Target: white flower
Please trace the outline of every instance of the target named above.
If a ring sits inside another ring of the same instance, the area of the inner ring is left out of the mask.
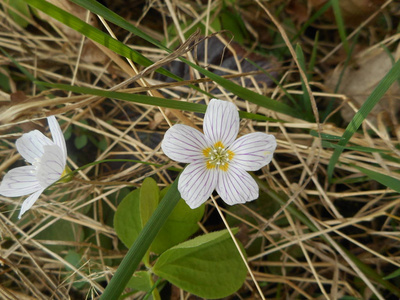
[[[216,99],[211,99],[205,114],[203,128],[204,134],[189,126],[178,124],[171,127],[166,133],[161,146],[165,154],[170,158],[176,161],[189,164],[179,177],[178,188],[182,197],[192,209],[198,207],[207,200],[215,189],[223,200],[230,205],[241,203],[257,199],[259,194],[259,189],[255,181],[246,171],[255,171],[270,163],[277,144],[274,136],[259,132],[248,134],[236,139],[239,131],[239,115],[235,105],[229,102]]]
[[[18,218],[19,218],[28,210],[30,209],[44,190],[62,177],[66,165],[67,153],[65,140],[59,124],[54,116],[47,117],[53,141],[37,130],[32,131],[24,134],[16,141],[16,147],[21,156],[32,165],[28,166],[20,167],[10,170],[4,177],[0,187],[0,194],[7,197],[16,197],[31,194],[23,203]]]

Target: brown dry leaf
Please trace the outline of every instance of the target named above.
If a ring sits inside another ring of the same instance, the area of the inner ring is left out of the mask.
[[[297,24],[302,24],[306,22],[310,15],[310,11],[308,3],[308,1],[302,0],[291,0],[285,9],[288,14],[290,15],[292,20]]]
[[[81,57],[82,60],[87,63],[102,63],[102,64],[108,59],[107,55],[98,48],[93,41],[89,40],[86,40],[83,49]]]
[[[393,66],[392,60],[389,55],[382,48],[376,48],[371,51],[367,50],[360,53],[344,73],[341,82],[338,93],[344,94],[350,98],[357,108],[360,108],[373,90]],[[367,119],[375,122],[378,113],[387,113],[394,118],[400,111],[400,103],[399,99],[400,89],[396,81],[371,112]],[[344,66],[340,64],[333,72],[329,79],[325,83],[330,90],[334,90]],[[346,105],[342,108],[341,113],[344,120],[348,122],[353,118],[355,113],[350,107]]]
[[[16,91],[15,93],[11,93],[10,95],[11,105],[14,105],[19,104],[26,101],[27,99],[26,94],[22,91]]]

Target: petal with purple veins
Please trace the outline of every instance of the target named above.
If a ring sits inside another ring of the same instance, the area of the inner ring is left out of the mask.
[[[62,131],[59,124],[54,116],[50,116],[47,118],[52,137],[55,144],[59,146],[64,156],[64,160],[66,160],[67,156],[67,152],[65,139]]]
[[[217,182],[217,172],[213,169],[207,169],[206,164],[202,161],[189,164],[180,175],[178,185],[178,189],[181,194],[181,196],[192,209],[199,207],[202,204],[209,198],[216,186]]]
[[[237,136],[239,131],[239,114],[235,105],[227,101],[220,100],[216,99],[212,99],[209,104],[206,111],[203,125],[204,133],[207,138],[213,145],[218,142],[222,142],[225,147],[227,147],[233,143]]]
[[[39,197],[44,190],[45,189],[41,189],[31,195],[26,199],[24,201],[21,207],[20,212],[18,218],[20,219],[23,214],[32,207]]]
[[[37,174],[37,178],[43,187],[47,187],[58,180],[59,180],[65,168],[65,164],[64,155],[62,151],[59,146],[55,145],[49,146],[44,146],[44,154],[38,166]]]
[[[42,133],[38,130],[34,130],[29,132],[22,135],[16,142],[16,147],[18,151],[25,160],[32,164],[34,163],[43,156],[44,149],[42,148],[46,145],[54,145],[54,142],[52,141]]]
[[[168,129],[165,135],[161,145],[163,152],[171,159],[179,162],[188,163],[204,158],[202,150],[210,146],[207,141],[204,135],[199,131],[189,126],[181,124],[177,124]]]
[[[259,195],[259,187],[255,181],[247,172],[242,169],[235,166],[230,165],[226,172],[219,172],[218,181],[216,188],[216,190],[224,202],[230,205],[238,204],[239,203],[243,203],[257,199]]]
[[[17,197],[30,194],[39,190],[43,188],[36,177],[36,168],[33,166],[23,166],[11,170],[7,172],[2,181],[0,187],[0,194],[4,196],[11,197]]]
[[[255,171],[270,163],[277,145],[276,141],[274,136],[259,132],[258,132],[245,135],[236,140],[228,149],[234,153],[234,155],[230,165],[235,165],[240,167],[247,171]]]

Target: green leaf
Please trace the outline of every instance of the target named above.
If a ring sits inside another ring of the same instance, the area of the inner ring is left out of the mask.
[[[76,267],[76,269],[80,269],[81,265],[81,258],[82,258],[80,254],[70,249],[64,259],[72,265]],[[69,273],[67,277],[69,281],[73,280],[73,281],[72,285],[77,289],[82,289],[87,283],[84,279],[83,281],[81,276],[77,274],[76,273],[74,277],[71,277]],[[72,269],[67,266],[66,265],[66,269],[69,271],[73,271]]]
[[[28,5],[23,1],[19,0],[8,0],[8,5],[15,9],[8,9],[6,10],[11,17],[16,23],[22,27],[27,27],[30,23],[30,22],[21,16],[25,16],[27,19],[31,19],[32,17],[30,13]]]
[[[177,205],[174,209],[154,241],[151,247],[151,251],[160,254],[166,250],[184,241],[197,231],[199,227],[197,223],[201,220],[204,214],[205,208],[204,204],[199,207],[195,209],[191,209],[186,203],[183,199],[180,199]],[[166,188],[161,191],[160,196],[161,200],[169,188]]]
[[[142,229],[142,225],[140,215],[139,205],[140,199],[140,190],[136,189],[127,195],[121,202],[118,206],[114,218],[114,228],[117,234],[119,239],[129,248],[137,238],[139,234]]]
[[[218,16],[220,19],[222,27],[223,30],[227,30],[231,32],[233,35],[233,39],[240,44],[244,43],[245,36],[247,33],[242,17],[237,12],[236,14],[226,9],[221,12]]]
[[[81,236],[77,236],[77,232],[80,232],[79,228],[80,226],[76,224],[69,221],[62,220],[61,218],[46,228],[35,236],[35,239],[42,240],[47,240],[52,244],[46,245],[46,242],[42,242],[47,246],[46,247],[55,252],[59,253],[66,250],[66,244],[71,241],[76,242],[80,241]],[[53,221],[55,218],[49,218],[43,225]],[[53,242],[57,241],[60,243],[56,244]]]
[[[75,137],[74,142],[75,147],[79,150],[86,146],[88,141],[88,139],[87,135],[79,135]]]
[[[147,178],[143,183],[142,187],[128,194],[119,205],[115,214],[114,221],[114,227],[120,240],[129,248],[136,239],[147,221],[142,223],[142,220],[147,219],[151,216],[158,205],[159,201],[158,191],[154,192],[157,186],[154,180]],[[181,198],[162,228],[154,240],[150,249],[155,253],[160,254],[171,247],[176,245],[184,241],[199,229],[197,223],[203,217],[205,206],[203,205],[198,208],[193,210],[187,205]],[[155,203],[154,197],[157,196],[156,206],[152,208],[144,204]],[[160,197],[161,201],[169,188],[162,190]],[[152,197],[145,194],[152,194]]]
[[[149,177],[144,180],[140,189],[140,201],[139,208],[142,227],[146,224],[158,205],[159,201],[159,189],[157,184],[153,178]]]
[[[135,272],[131,279],[129,281],[127,285],[127,287],[131,288],[135,290],[147,292],[148,294],[151,293],[150,297],[146,299],[153,300],[151,299],[157,300],[161,299],[161,298],[158,291],[154,286],[155,285],[152,279],[152,275],[151,272],[147,271],[137,271],[139,272]]]
[[[153,282],[151,278],[151,274],[147,271],[137,271],[139,272],[135,272],[131,279],[129,281],[127,285],[127,287],[140,291],[148,291],[152,288]]]
[[[400,193],[400,180],[397,179],[393,177],[386,175],[367,169],[355,165],[353,166],[372,179],[377,181],[385,186],[390,188]]]
[[[246,278],[247,270],[227,230],[224,230],[203,235],[178,245],[164,252],[159,258],[153,268],[153,272],[157,275],[167,280],[178,287],[183,289],[200,297],[211,299],[226,297],[237,291],[242,285]]]

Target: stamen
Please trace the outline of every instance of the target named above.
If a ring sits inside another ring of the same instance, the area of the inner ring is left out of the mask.
[[[217,142],[211,147],[206,148],[202,151],[205,157],[206,161],[206,167],[209,169],[217,168],[223,171],[227,171],[229,167],[229,161],[233,158],[234,154],[232,151],[226,149],[222,142]]]

